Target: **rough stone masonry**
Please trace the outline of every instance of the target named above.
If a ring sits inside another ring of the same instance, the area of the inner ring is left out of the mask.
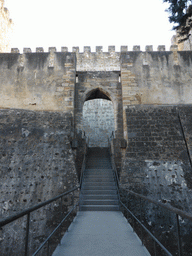
[[[113,130],[115,135],[112,141],[115,154],[115,159],[121,182],[124,186],[148,195],[159,200],[166,200],[187,211],[191,211],[191,200],[192,178],[191,172],[192,136],[191,132],[192,110],[192,51],[178,51],[174,44],[169,51],[165,51],[165,46],[159,46],[155,52],[152,46],[147,46],[146,51],[142,52],[139,46],[135,46],[130,52],[126,46],[122,46],[120,52],[116,52],[114,46],[109,46],[108,52],[103,52],[100,46],[96,47],[96,52],[91,52],[90,47],[85,47],[82,53],[77,46],[70,53],[65,46],[58,53],[53,46],[45,53],[42,47],[33,52],[26,47],[21,55],[17,49],[12,49],[10,53],[0,53],[0,133],[1,217],[5,217],[57,195],[77,183],[80,175],[80,168],[85,147],[84,130],[90,138],[90,146],[107,146],[108,137]],[[53,219],[58,211],[56,204],[50,212],[45,210],[40,214],[34,216],[32,232],[34,239],[31,243],[31,249],[37,246],[52,227]],[[22,230],[15,225],[6,232],[3,228],[1,232],[1,247],[4,255],[16,255],[22,248]],[[41,218],[41,229],[43,235],[37,231],[37,218]],[[72,198],[67,198],[66,207],[70,204]],[[19,225],[24,227],[22,220]],[[96,118],[99,110],[101,114]],[[13,248],[9,246],[11,240]]]

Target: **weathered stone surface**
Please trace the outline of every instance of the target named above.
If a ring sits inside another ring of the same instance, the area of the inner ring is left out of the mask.
[[[50,199],[59,194],[70,189],[73,185],[78,185],[78,181],[75,166],[75,162],[70,143],[72,119],[71,115],[60,112],[49,112],[41,111],[41,112],[22,110],[0,110],[0,157],[1,161],[0,165],[1,175],[0,192],[0,201],[1,217],[6,217],[17,213],[24,209]],[[37,211],[31,215],[30,242],[30,247],[33,251],[51,231],[60,217],[59,212],[61,209],[59,200],[49,206]],[[1,233],[1,255],[18,255],[18,251],[22,252],[24,247],[25,227],[25,218],[23,218],[13,224],[4,227]],[[63,201],[63,212],[67,211],[68,207],[71,203],[71,195]]]
[[[33,110],[51,110],[68,112],[73,113],[75,77],[75,67],[76,63],[75,54],[66,52],[59,53],[52,51],[48,53],[39,52],[31,53],[28,51],[22,55],[18,53],[5,54],[5,53],[0,54],[0,68],[3,72],[0,72],[0,82],[1,80],[0,89],[1,87],[0,97],[1,101],[0,106],[2,108],[17,108]]]
[[[185,139],[186,144],[188,152],[190,156],[191,162],[192,164],[192,133],[191,135],[192,127],[192,109],[191,105],[187,105],[185,106],[179,106],[178,108],[178,112],[181,124],[182,124],[182,129],[183,135]]]
[[[184,119],[187,114],[192,112],[192,106],[185,107],[161,106],[129,106],[126,112],[127,116],[128,146],[126,152],[124,166],[121,175],[121,182],[126,187],[134,190],[160,201],[166,201],[177,207],[189,212],[192,210],[192,183],[191,160],[189,157],[188,148],[190,149],[190,141],[186,140],[187,136],[191,136],[190,124],[185,120],[179,117],[179,112]],[[185,132],[186,137],[185,139],[183,131]]]
[[[121,175],[121,182],[123,186],[139,193],[146,195],[156,201],[166,203],[190,213],[192,209],[192,177],[190,153],[191,153],[191,119],[192,105],[175,107],[176,106],[151,106],[139,105],[137,106],[129,106],[126,111],[127,119],[128,146],[126,151],[124,165]],[[158,207],[146,202],[142,204],[142,219],[145,224],[157,237],[161,238],[165,247],[173,253],[177,250],[177,243],[175,215]],[[190,247],[191,241],[191,224],[189,221],[180,219],[183,241],[183,250],[186,255],[192,255]],[[129,196],[129,205],[138,217],[140,213],[140,200],[137,200],[135,197]]]
[[[112,134],[112,132],[115,132],[115,128],[114,115],[113,105],[111,101],[102,99],[96,99],[94,100],[90,100],[85,102],[83,108],[83,130],[84,130],[87,137],[89,137],[89,147],[108,147],[108,139]]]

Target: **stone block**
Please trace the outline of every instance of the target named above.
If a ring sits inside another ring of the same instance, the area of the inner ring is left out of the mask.
[[[176,45],[172,45],[171,44],[170,51],[178,51],[178,46]]]
[[[91,47],[89,46],[84,46],[84,52],[87,53],[91,52]]]
[[[121,46],[121,52],[127,52],[128,50],[128,46]]]
[[[61,52],[68,52],[68,47],[61,47]]]
[[[148,45],[145,47],[145,51],[148,52],[153,51],[153,46],[152,45]]]
[[[157,49],[157,51],[165,51],[165,45],[159,45]]]
[[[134,47],[133,45],[133,51],[140,51],[140,46],[139,45],[135,45]]]
[[[56,52],[56,50],[57,52],[56,47],[49,47],[49,52]]]
[[[72,47],[72,52],[79,53],[79,47]]]
[[[36,50],[37,53],[44,52],[44,51],[43,47],[37,47]]]
[[[108,46],[108,52],[111,52],[109,53],[114,52],[115,52],[115,46]]]
[[[98,53],[102,53],[103,51],[103,46],[96,46],[96,52]]]
[[[11,53],[19,53],[19,49],[17,48],[11,48]]]
[[[31,48],[23,48],[23,53],[31,53]]]

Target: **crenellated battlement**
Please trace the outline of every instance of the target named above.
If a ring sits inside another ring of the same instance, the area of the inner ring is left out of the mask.
[[[115,46],[108,46],[108,53],[112,53],[127,52],[142,52],[141,49],[140,45],[134,45],[131,51],[130,49],[129,51],[128,46],[122,46],[120,47],[120,51],[116,51],[116,50]],[[103,51],[103,46],[96,46],[95,51],[92,51],[90,46],[84,46],[84,49],[82,53],[77,45],[76,47],[72,47],[72,51],[70,51],[77,54],[86,53],[107,53]],[[57,51],[56,47],[49,47],[48,52],[71,52],[69,51],[68,51],[68,47],[61,47],[61,51]],[[147,45],[144,52],[150,52],[154,51],[153,45]],[[156,51],[163,52],[161,51],[166,51],[166,49],[165,45],[159,45]],[[178,46],[176,45],[171,45],[169,51],[176,51],[178,50]],[[32,53],[32,52],[31,48],[23,48],[23,53]],[[45,52],[43,47],[37,47],[35,52]],[[17,48],[12,48],[11,51],[11,53],[20,53],[19,49]]]
[[[191,89],[192,51],[178,51],[177,45],[172,45],[168,52],[163,44],[158,46],[155,52],[152,45],[146,45],[145,51],[141,51],[140,45],[135,45],[131,50],[126,46],[122,46],[118,52],[114,46],[109,46],[107,52],[103,51],[103,46],[96,46],[95,52],[92,51],[90,46],[85,46],[82,53],[79,47],[74,47],[69,52],[67,47],[62,47],[59,52],[55,47],[49,47],[47,52],[41,47],[37,47],[35,53],[29,48],[24,48],[21,54],[17,48],[12,48],[10,53],[0,53],[0,78],[2,82],[1,99],[1,103],[2,107],[13,107],[34,109],[34,105],[37,110],[45,109],[50,109],[50,101],[54,110],[63,109],[72,111],[74,106],[74,86],[79,85],[82,92],[82,84],[87,88],[104,88],[119,90],[119,95],[122,93],[125,106],[135,104],[165,104],[168,102],[174,104],[186,102],[191,104]],[[6,94],[3,92],[6,87]]]
[[[96,46],[95,52],[91,51],[91,46],[85,46],[83,52],[80,52],[80,47],[74,47],[69,52],[67,47],[61,47],[61,51],[57,51],[56,47],[49,47],[47,53],[43,47],[37,47],[35,53],[29,48],[24,48],[21,54],[18,48],[12,48],[10,53],[6,53],[6,57],[0,57],[3,63],[4,62],[9,60],[9,54],[13,54],[12,55],[15,61],[15,67],[27,67],[31,62],[30,58],[36,59],[36,63],[44,62],[43,68],[58,68],[65,63],[68,65],[72,65],[69,63],[75,63],[76,69],[77,72],[90,71],[121,71],[124,65],[126,68],[135,66],[139,67],[146,66],[152,67],[155,65],[162,66],[167,68],[174,65],[179,65],[183,66],[186,62],[191,65],[191,52],[182,52],[178,51],[177,45],[171,45],[169,51],[166,51],[165,45],[159,45],[155,52],[152,45],[148,45],[145,47],[145,51],[141,51],[140,45],[135,45],[130,51],[127,46],[121,46],[120,51],[116,51],[115,46],[109,46],[107,52],[104,52],[102,46]]]

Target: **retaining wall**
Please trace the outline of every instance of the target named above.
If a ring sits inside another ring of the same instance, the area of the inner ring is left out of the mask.
[[[70,114],[66,114],[59,112],[50,112],[42,111],[40,112],[14,109],[16,110],[0,110],[0,160],[1,179],[0,188],[1,192],[0,201],[0,214],[2,218],[13,215],[23,210],[52,198],[68,190],[73,186],[78,184],[77,173],[76,173],[74,156],[72,151],[70,142],[72,118]],[[30,231],[30,252],[36,248],[49,234],[60,218],[60,200],[31,214]],[[24,247],[25,229],[25,218],[21,218],[12,225],[8,225],[3,228],[1,232],[1,256],[14,255],[22,255]],[[63,202],[62,210],[64,214],[67,211],[72,199],[69,195]]]

